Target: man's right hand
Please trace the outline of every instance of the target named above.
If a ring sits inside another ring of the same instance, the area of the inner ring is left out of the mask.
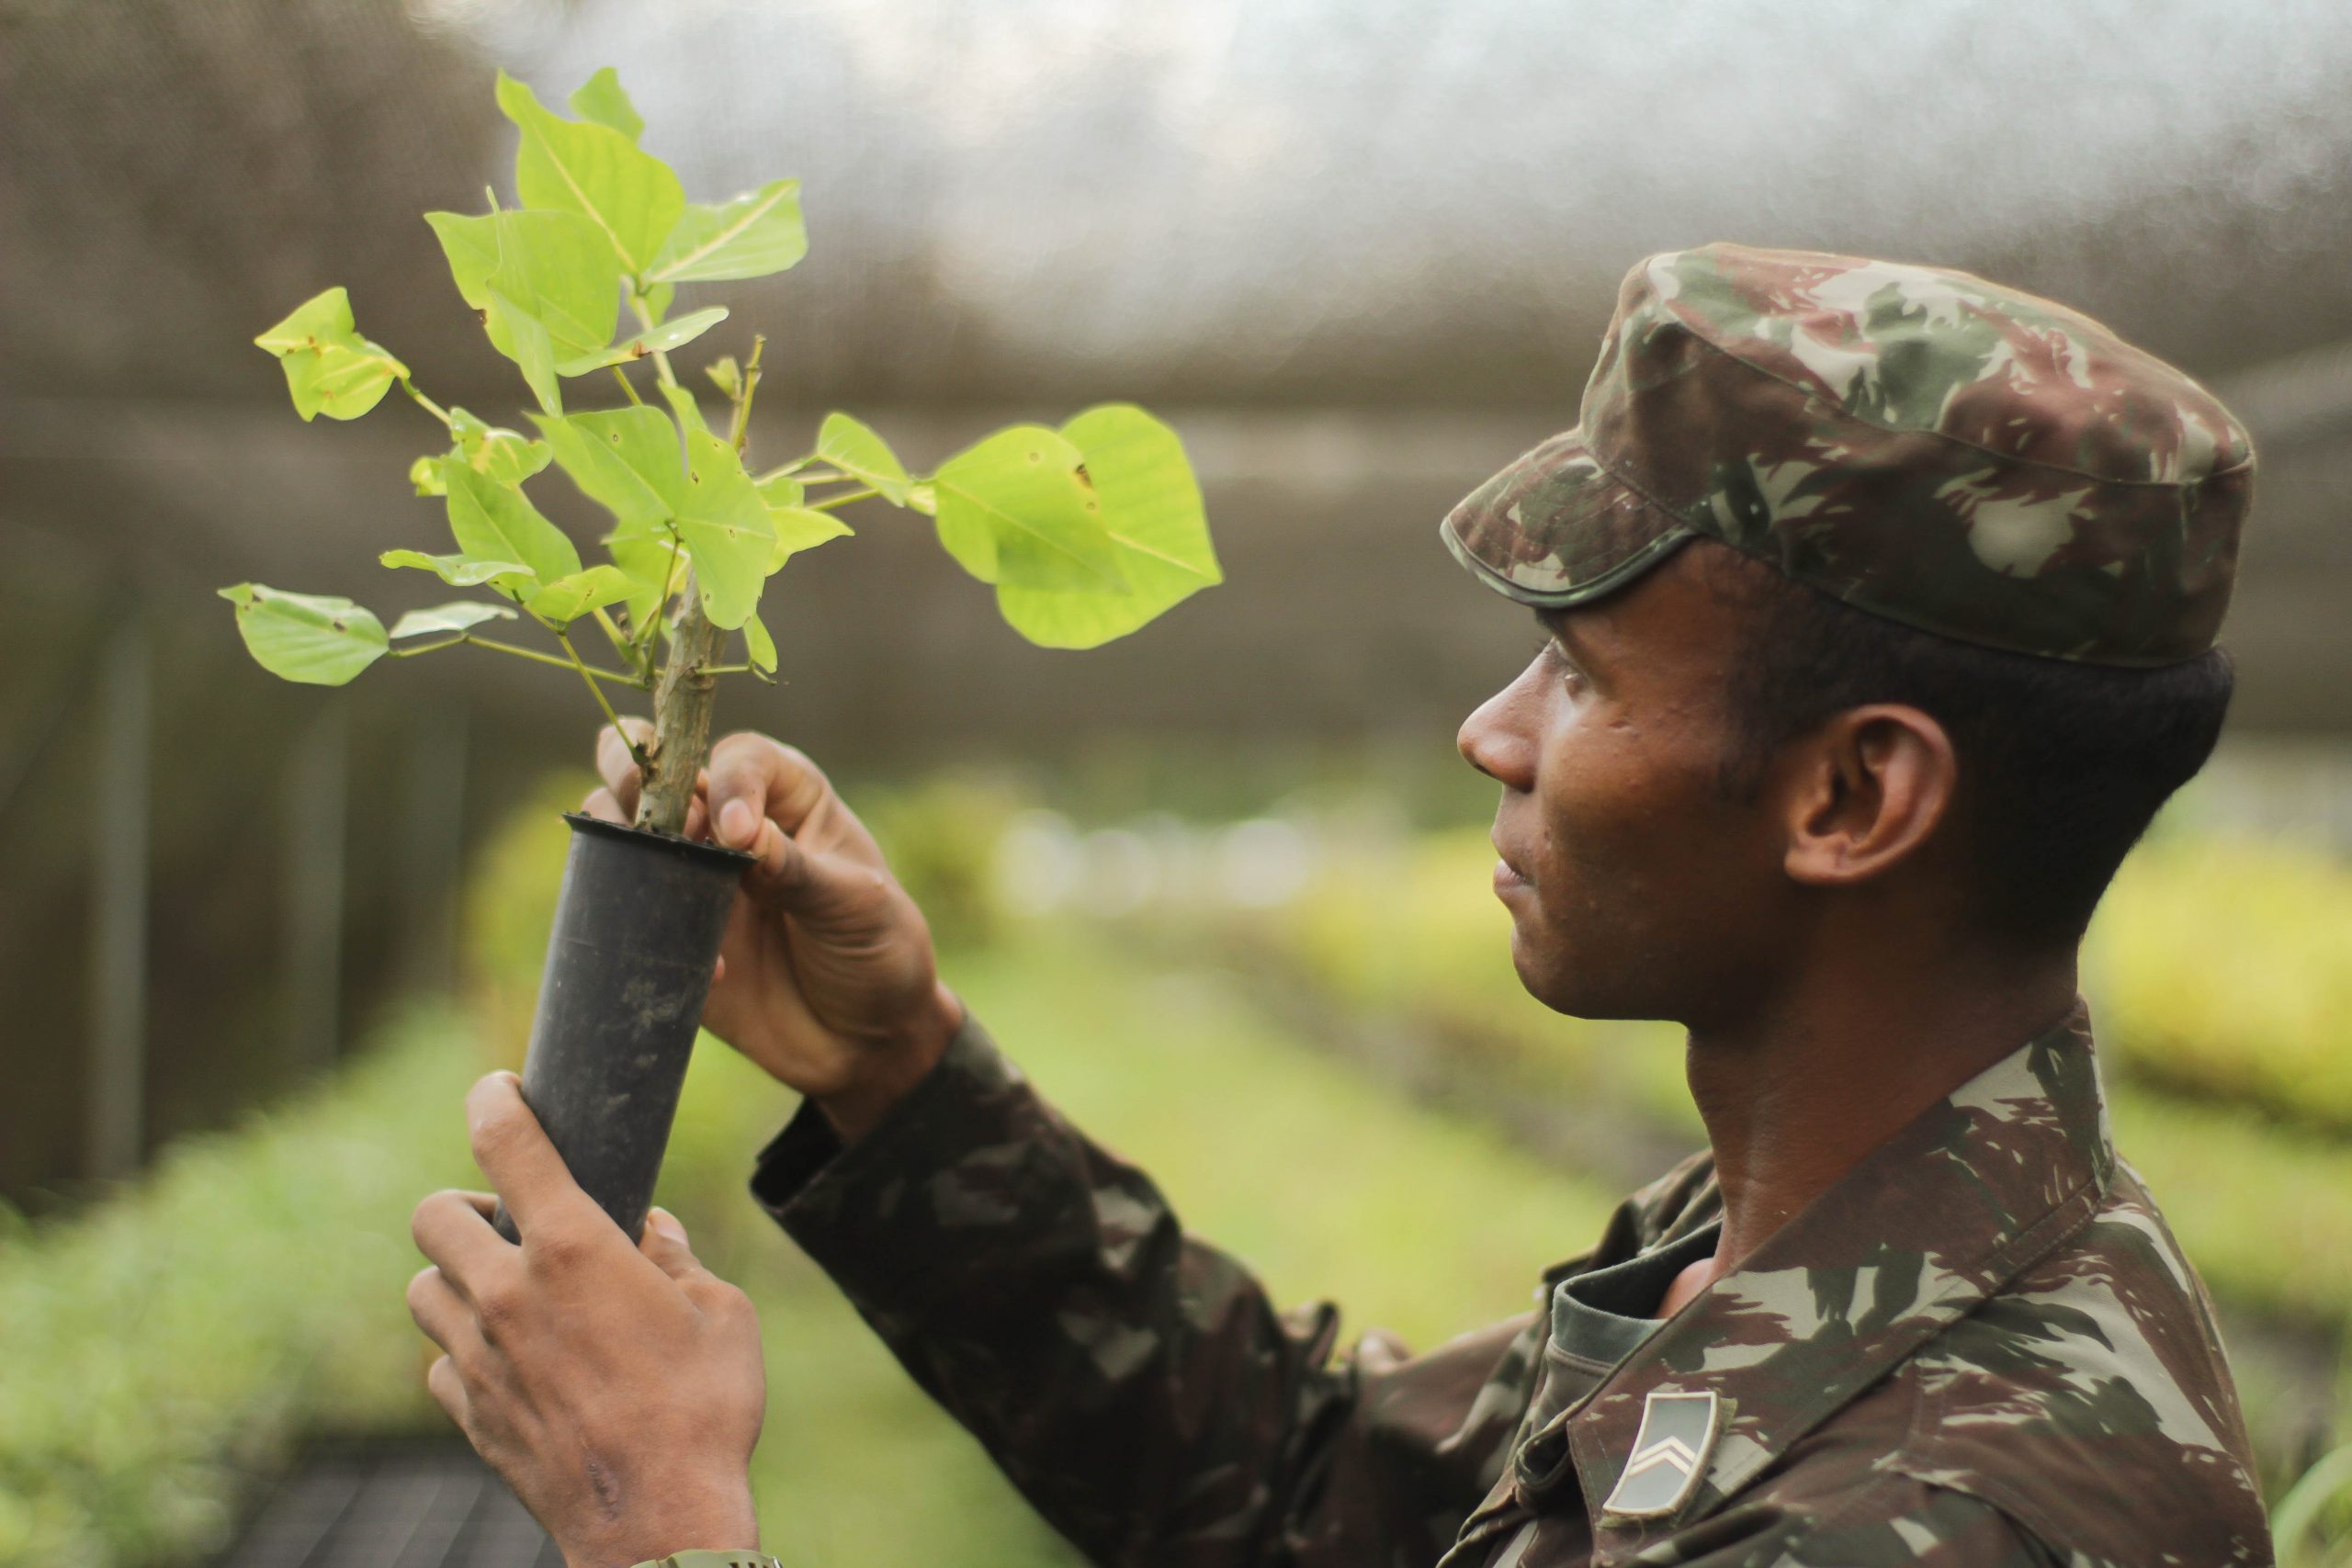
[[[961,1004],[938,979],[932,941],[921,912],[890,874],[875,841],[812,762],[800,752],[763,736],[739,732],[716,743],[689,815],[686,835],[754,853],[722,942],[720,964],[705,1010],[704,1025],[783,1082],[813,1099],[846,1142],[861,1137],[934,1064],[964,1021]],[[597,765],[605,784],[582,804],[586,814],[623,824],[634,819],[640,773],[628,748],[608,726],[600,732]],[[624,719],[638,745],[650,743],[650,725]]]

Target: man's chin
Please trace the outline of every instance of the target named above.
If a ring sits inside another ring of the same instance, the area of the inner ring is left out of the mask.
[[[1639,1009],[1631,997],[1611,994],[1605,985],[1594,982],[1610,972],[1607,966],[1586,964],[1558,947],[1538,948],[1515,928],[1511,946],[1513,966],[1523,987],[1532,997],[1555,1012],[1589,1021],[1618,1021],[1657,1017],[1656,1011]]]

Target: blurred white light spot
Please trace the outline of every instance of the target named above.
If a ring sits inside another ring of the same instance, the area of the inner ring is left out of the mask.
[[[1159,858],[1149,841],[1136,832],[1109,828],[1088,833],[1080,843],[1084,867],[1080,899],[1090,912],[1106,917],[1130,913],[1150,900],[1159,892],[1161,880]]]
[[[1216,884],[1227,901],[1249,908],[1269,908],[1293,900],[1306,889],[1312,869],[1312,856],[1306,838],[1295,824],[1272,818],[1259,818],[1238,823],[1219,834],[1215,849]]]
[[[999,897],[1007,908],[1021,914],[1046,914],[1066,906],[1077,893],[1086,866],[1077,833],[1066,818],[1050,810],[1033,810],[1018,814],[1008,826],[998,847],[995,869]]]

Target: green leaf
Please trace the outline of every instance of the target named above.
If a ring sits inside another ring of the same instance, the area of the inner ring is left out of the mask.
[[[520,367],[547,412],[560,412],[555,365],[599,353],[611,344],[619,315],[618,277],[608,245],[595,225],[570,212],[507,211],[481,216],[433,211],[424,215],[438,237],[458,288],[468,304],[481,312],[492,345]]]
[[[472,468],[499,483],[517,485],[546,468],[552,455],[545,443],[531,440],[513,430],[492,426],[460,407],[449,410],[456,447],[452,455],[461,457]]]
[[[460,552],[481,560],[521,561],[540,582],[550,582],[582,570],[578,553],[569,538],[537,511],[519,488],[496,483],[458,460],[444,459],[441,466],[451,530]]]
[[[640,585],[624,570],[614,565],[600,564],[547,583],[526,600],[523,608],[541,621],[562,626],[591,610],[623,602],[639,591]]]
[[[1061,434],[1040,426],[1020,425],[998,432],[947,461],[933,477],[938,504],[937,527],[943,544],[966,570],[983,581],[1039,589],[1085,589],[1117,592],[1126,587],[1115,550],[1079,472],[1081,458],[1078,448]]]
[[[742,369],[732,355],[725,355],[705,367],[705,375],[723,396],[731,401],[741,393]]]
[[[742,280],[787,270],[806,254],[808,244],[798,197],[799,181],[781,178],[718,205],[688,203],[650,268],[650,279],[659,282]]]
[[[645,534],[610,538],[606,545],[616,565],[632,579],[637,587],[624,603],[632,629],[641,627],[661,609],[666,585],[684,581],[684,564],[673,568],[673,556],[684,561],[685,552],[676,549],[667,534]]]
[[[919,481],[909,486],[906,504],[909,508],[922,514],[935,517],[937,513],[936,486],[928,481]]]
[[[321,685],[344,685],[389,650],[389,640],[379,619],[346,598],[294,594],[248,581],[221,589],[219,595],[235,604],[239,632],[251,655],[266,670],[288,681]]]
[[[678,427],[656,408],[636,405],[558,418],[532,416],[547,440],[558,463],[583,493],[614,513],[618,536],[640,535],[660,528],[684,504],[686,484]]]
[[[460,601],[425,609],[414,610],[402,615],[389,634],[393,640],[426,635],[461,633],[486,621],[514,617],[515,612],[511,607],[477,601]]]
[[[860,479],[894,505],[905,504],[910,481],[904,468],[884,440],[868,426],[843,412],[830,413],[820,427],[816,454],[843,473]]]
[[[770,575],[781,568],[791,556],[831,539],[850,536],[854,531],[830,513],[800,507],[770,506],[767,514],[776,540],[766,569]]]
[[[1062,433],[1084,456],[1084,473],[1127,582],[1125,592],[1046,590],[1004,583],[998,588],[999,607],[1008,623],[1034,643],[1058,648],[1091,648],[1135,631],[1199,589],[1222,581],[1196,481],[1175,432],[1134,405],[1105,405],[1086,411],[1062,426]]]
[[[713,624],[728,630],[741,627],[755,608],[777,538],[766,507],[729,443],[704,430],[695,430],[686,436],[689,479],[684,504],[678,513],[675,525],[691,554],[705,610]]]
[[[315,296],[253,341],[280,360],[295,408],[306,423],[322,412],[339,420],[357,419],[374,408],[393,383],[409,376],[408,368],[386,350],[357,333],[346,289],[336,286]]]
[[[673,321],[639,332],[592,355],[563,361],[557,366],[558,373],[565,377],[578,377],[609,366],[674,349],[697,337],[729,315],[726,307],[711,307],[680,317]]]
[[[411,467],[408,477],[417,495],[421,497],[438,497],[446,494],[446,488],[441,479],[438,468],[440,457],[429,455],[416,458]]]
[[[708,427],[691,390],[683,385],[663,384],[661,389],[682,426],[690,433],[698,431],[707,433]]]
[[[502,559],[481,559],[460,552],[436,556],[404,548],[386,551],[379,556],[379,563],[388,568],[414,568],[431,570],[451,586],[469,587],[494,582],[503,592],[513,589],[518,592],[535,580],[530,569],[518,562]]]
[[[600,69],[569,96],[568,105],[584,119],[610,127],[635,143],[640,136],[645,124],[620,85],[616,70],[609,66]]]
[[[805,486],[790,475],[781,475],[757,481],[757,487],[764,502],[772,509],[783,507],[799,507],[804,503],[806,492]]]
[[[655,285],[646,290],[641,297],[651,321],[658,324],[665,319],[675,296],[675,285],[663,283]]]
[[[755,614],[747,619],[743,626],[748,661],[757,672],[768,675],[774,675],[777,667],[777,652],[772,637],[760,617]]]
[[[645,274],[685,209],[685,198],[677,175],[666,164],[638,147],[630,137],[608,124],[566,121],[544,107],[529,86],[500,72],[495,90],[499,107],[522,131],[515,164],[516,191],[527,208],[581,215],[595,225],[628,274]]]
[[[543,410],[551,413],[561,413],[561,393],[556,367],[557,349],[547,322],[519,307],[505,294],[492,290],[483,315],[485,329],[493,345],[515,363]]]

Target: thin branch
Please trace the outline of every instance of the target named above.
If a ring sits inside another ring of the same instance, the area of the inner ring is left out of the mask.
[[[626,748],[641,770],[646,761],[645,753],[623,728],[619,719],[587,666],[580,659],[570,638],[566,628],[555,628],[555,634],[574,669],[578,671],[616,736],[622,739]]]
[[[650,332],[656,325],[650,311],[642,296],[632,289],[628,295],[632,310],[644,330]],[[665,350],[655,350],[650,356],[655,360],[657,378],[664,386],[674,387],[678,385]]]
[[[400,378],[400,384],[408,396],[428,412],[437,419],[445,428],[453,428],[453,422],[449,413],[424,393],[408,378]]]
[[[677,586],[677,571],[681,544],[673,525],[665,524],[672,535],[673,547],[669,558],[662,592],[634,641],[640,650],[650,649],[653,637]]]
[[[508,654],[560,669],[575,670],[594,680],[608,681],[643,690],[646,684],[641,679],[626,673],[586,665],[575,660],[569,660],[469,633],[463,640],[476,646]]]
[[[629,380],[621,366],[614,365],[610,368],[614,376],[619,382],[632,405],[643,406],[643,401]]]
[[[447,648],[460,645],[469,640],[464,633],[460,632],[446,640],[398,649],[390,649],[390,656],[396,658],[413,657]]]
[[[625,659],[634,664],[634,649],[605,609],[597,606],[593,612],[597,623],[604,631],[614,649]]]
[[[824,511],[832,510],[862,500],[877,496],[881,491],[873,488],[866,488],[819,501],[805,502],[807,510]]]
[[[701,665],[695,670],[695,674],[712,676],[725,674],[752,672],[756,668],[748,662],[724,665]]]
[[[819,460],[819,453],[813,452],[754,476],[754,483],[764,483],[776,479],[792,476],[808,465]],[[823,475],[805,479],[806,483],[820,483],[841,482],[850,476],[829,472]]]
[[[744,451],[748,438],[748,422],[760,377],[760,367],[765,340],[764,335],[755,333],[752,351],[747,361],[739,373],[739,393],[735,400],[730,443],[740,457]]]

